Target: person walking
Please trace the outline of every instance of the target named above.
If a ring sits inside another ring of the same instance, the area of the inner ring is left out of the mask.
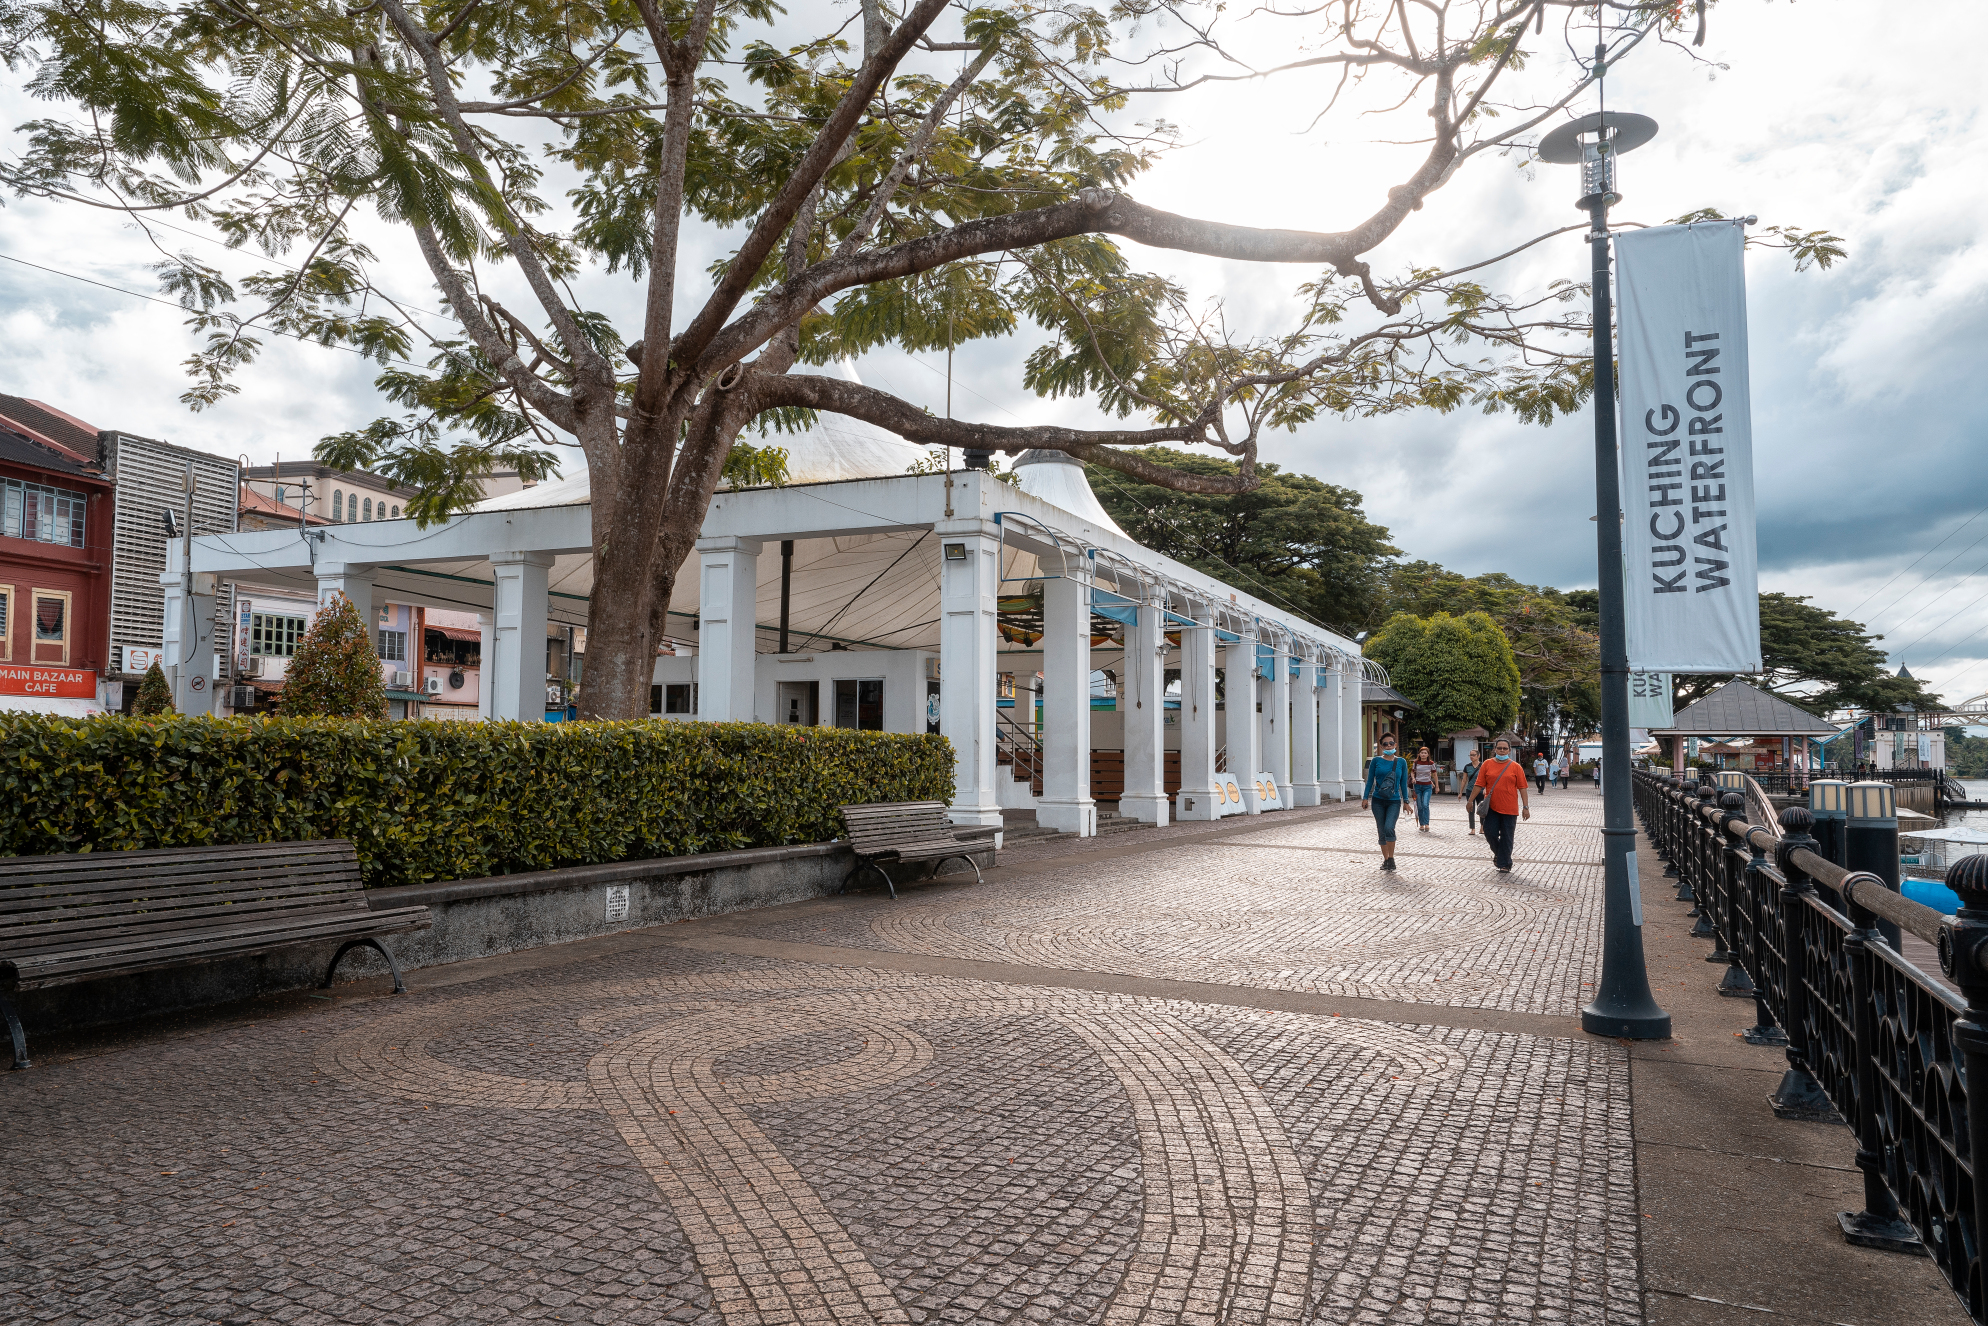
[[[1543,752],[1536,754],[1533,763],[1533,776],[1539,792],[1543,794],[1546,789],[1548,779],[1550,772],[1550,766]]]
[[[1592,766],[1592,774],[1597,796],[1601,795],[1602,789],[1602,760],[1598,754]]]
[[[1563,751],[1556,759],[1553,768],[1554,779],[1558,787],[1562,790],[1567,790],[1568,784],[1569,760]]]
[[[1438,768],[1428,747],[1424,746],[1419,749],[1412,767],[1413,784],[1419,832],[1430,832],[1431,805]]]
[[[1362,809],[1371,809],[1376,821],[1384,871],[1395,871],[1396,828],[1403,799],[1409,792],[1411,774],[1407,762],[1398,755],[1396,737],[1390,734],[1381,737],[1381,750],[1369,762],[1361,801]]]
[[[1459,797],[1465,801],[1469,836],[1475,836],[1478,831],[1477,823],[1478,819],[1474,791],[1475,783],[1480,766],[1474,746],[1460,772]]]
[[[1494,744],[1493,758],[1479,770],[1472,796],[1485,798],[1484,834],[1491,849],[1496,869],[1503,874],[1511,871],[1516,824],[1520,818],[1529,819],[1529,799],[1525,773],[1521,764],[1513,758],[1509,742],[1501,740]]]

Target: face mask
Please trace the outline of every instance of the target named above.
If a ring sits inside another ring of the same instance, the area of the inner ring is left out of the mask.
[[[1496,754],[1492,757],[1499,762],[1507,762],[1513,757],[1508,753],[1506,754]]]

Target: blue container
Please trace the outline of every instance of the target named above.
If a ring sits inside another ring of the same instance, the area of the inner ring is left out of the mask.
[[[1949,915],[1957,913],[1962,902],[1954,892],[1938,881],[1911,877],[1905,877],[1901,882],[1901,893],[1907,898]]]

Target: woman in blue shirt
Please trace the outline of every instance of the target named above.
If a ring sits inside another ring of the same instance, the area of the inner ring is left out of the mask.
[[[1408,794],[1410,774],[1407,762],[1398,755],[1396,738],[1391,734],[1382,736],[1380,752],[1369,761],[1362,797],[1362,808],[1371,808],[1377,823],[1383,871],[1395,871],[1396,827],[1403,800]]]

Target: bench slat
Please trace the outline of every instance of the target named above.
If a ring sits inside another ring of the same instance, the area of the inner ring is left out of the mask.
[[[320,857],[356,861],[355,849],[345,840],[324,840],[301,844],[261,843],[14,857],[0,858],[0,877],[88,878],[121,872],[166,872],[181,868],[199,870],[263,866],[275,867]]]
[[[316,873],[303,879],[281,882],[231,879],[178,883],[128,883],[121,889],[79,894],[35,886],[11,889],[0,886],[0,931],[46,914],[81,914],[100,915],[197,907],[224,900],[247,906],[266,901],[271,906],[285,906],[297,902],[344,900],[359,903],[364,899],[363,885],[355,870]]]
[[[0,927],[0,955],[85,947],[100,942],[110,942],[122,936],[209,930],[218,925],[281,924],[302,917],[345,917],[370,913],[363,900],[354,905],[300,905],[291,907],[248,909],[226,906],[131,915],[66,917],[51,923]]]
[[[171,882],[215,878],[265,879],[273,883],[294,877],[328,872],[357,871],[357,859],[350,855],[314,854],[308,858],[212,863],[181,861],[148,864],[121,862],[94,867],[88,872],[40,870],[10,870],[0,858],[0,887],[70,893],[88,893],[121,887],[133,881]]]
[[[182,937],[177,944],[147,948],[134,945],[0,961],[0,982],[20,989],[72,983],[114,973],[149,971],[207,961],[215,958],[244,956],[307,943],[402,933],[427,928],[433,923],[426,907],[413,907],[348,915],[307,925],[236,927],[227,932],[198,932]]]

